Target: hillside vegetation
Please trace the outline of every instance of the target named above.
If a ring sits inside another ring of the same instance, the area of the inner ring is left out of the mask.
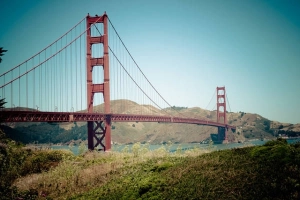
[[[212,152],[210,153],[206,150],[196,149],[184,152],[179,150],[175,153],[168,153],[169,146],[153,151],[138,143],[134,145],[131,150],[127,149],[120,153],[115,152],[105,153],[93,152],[82,154],[78,156],[64,156],[58,165],[47,171],[20,177],[14,181],[15,191],[9,194],[11,198],[42,199],[290,199],[300,199],[300,176],[299,172],[300,162],[300,144],[289,145],[285,140],[280,139],[276,141],[270,141],[262,146]]]
[[[29,174],[40,173],[45,172],[58,165],[61,160],[63,160],[63,157],[67,155],[72,155],[72,153],[59,151],[50,150],[36,151],[31,149],[25,148],[25,146],[6,137],[3,131],[0,129],[0,187],[0,199],[16,199],[17,196],[22,196],[26,199],[30,199],[32,195],[36,196],[36,191],[30,189],[30,190],[24,192],[19,192],[17,188],[13,186],[13,182],[18,178]]]
[[[173,143],[186,143],[199,142],[210,139],[210,133],[216,133],[217,129],[213,127],[183,124],[164,123],[122,122],[123,123],[112,122],[112,142],[119,144],[126,144],[138,142],[144,143],[159,144],[170,141]],[[25,143],[67,143],[74,142],[79,144],[82,140],[87,140],[87,133],[86,123],[81,122],[75,123],[9,123],[2,127],[5,131],[7,135],[15,140]],[[229,131],[229,141],[234,142],[243,141],[253,139],[272,139],[279,135],[296,136],[300,136],[300,124],[295,125],[271,121],[257,114],[246,113],[242,112],[235,113],[229,112],[227,115],[228,123],[238,127],[235,133]],[[140,105],[134,102],[126,100],[116,100],[111,102],[111,111],[115,113],[132,114],[149,114],[154,113],[158,115],[165,115],[166,112],[175,116],[181,116],[216,121],[216,111],[205,110],[200,108],[174,107],[161,110],[149,105]],[[103,112],[103,104],[94,107],[94,112]]]

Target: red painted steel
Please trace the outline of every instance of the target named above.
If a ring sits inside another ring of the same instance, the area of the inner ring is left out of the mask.
[[[86,65],[87,73],[87,109],[88,113],[93,113],[93,102],[95,93],[103,93],[104,100],[104,104],[106,116],[103,120],[94,120],[88,121],[87,125],[88,133],[88,148],[92,150],[99,145],[101,145],[104,151],[111,149],[111,130],[110,107],[110,99],[109,68],[109,64],[108,31],[108,18],[106,13],[102,16],[92,17],[88,15],[86,18],[87,26],[87,34],[86,38],[87,42],[87,60],[86,58],[87,66]],[[93,67],[97,66],[103,66],[104,75],[104,79],[103,83],[99,84],[94,84],[92,76]],[[92,58],[92,44],[103,44],[104,53],[103,51],[103,57]],[[91,27],[98,23],[103,23],[104,30],[104,34],[100,36],[95,37],[91,35]],[[105,140],[105,144],[101,143],[104,138]]]
[[[97,122],[96,127],[100,123],[105,122],[109,117],[111,121],[118,122],[147,122],[170,123],[182,123],[200,125],[205,125],[215,127],[222,127],[228,129],[236,129],[236,127],[218,122],[192,118],[186,118],[166,116],[144,115],[120,114],[110,114],[108,115],[104,113],[88,113],[66,112],[44,112],[22,111],[0,111],[0,118],[5,122],[75,122],[73,121],[80,122],[85,122],[83,121],[92,122]]]
[[[217,121],[218,123],[227,124],[226,111],[226,92],[225,87],[217,87]],[[228,143],[227,128],[219,127],[218,128],[218,137],[219,141],[222,141],[222,139],[224,143]]]

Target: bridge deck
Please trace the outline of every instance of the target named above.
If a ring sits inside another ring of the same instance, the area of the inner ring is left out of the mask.
[[[176,117],[166,116],[142,115],[126,114],[115,114],[93,113],[89,113],[67,112],[42,112],[36,111],[38,112],[28,111],[0,111],[0,118],[5,122],[58,122],[91,121],[102,121],[109,117],[110,117],[112,121],[117,122],[148,122],[171,123],[184,123],[189,124],[204,125],[216,127],[224,127],[232,129],[235,129],[235,127],[230,125],[201,119]]]

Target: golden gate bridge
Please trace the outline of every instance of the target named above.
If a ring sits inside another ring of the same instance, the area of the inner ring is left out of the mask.
[[[2,109],[0,113],[1,119],[5,122],[68,122],[83,121],[87,122],[88,148],[92,150],[96,148],[106,151],[111,149],[111,122],[157,122],[195,124],[218,127],[218,140],[228,142],[228,130],[236,130],[234,126],[228,124],[226,114],[226,92],[225,87],[216,87],[217,105],[217,121],[186,116],[172,108],[171,104],[161,95],[145,75],[125,45],[106,13],[101,16],[86,16],[67,32],[48,46],[30,58],[0,75],[0,90],[1,98],[5,98],[8,108]],[[125,99],[129,99],[141,105],[142,109],[136,110],[128,106]],[[111,106],[112,102],[117,100],[122,103],[118,106]],[[103,103],[104,107],[95,106]]]

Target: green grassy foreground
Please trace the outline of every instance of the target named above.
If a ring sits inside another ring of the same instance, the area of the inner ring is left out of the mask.
[[[269,142],[265,145],[260,147],[252,147],[214,152],[195,157],[191,156],[183,157],[168,157],[154,158],[140,164],[120,169],[112,179],[104,185],[82,194],[73,196],[71,199],[300,199],[300,176],[299,172],[300,158],[300,145],[289,145],[283,140]]]
[[[162,148],[150,152],[146,146],[142,146],[138,143],[133,146],[132,152],[129,153],[126,149],[120,153],[115,152],[105,153],[91,152],[76,156],[65,152],[55,153],[58,163],[49,168],[45,166],[42,172],[33,171],[15,178],[8,190],[11,193],[3,195],[9,199],[21,198],[26,199],[300,199],[300,144],[288,145],[285,140],[269,141],[263,146],[211,152],[199,149],[183,152],[179,150],[175,153],[168,153],[167,148]],[[48,157],[43,163],[49,163],[50,157],[45,154],[41,157]],[[33,159],[38,153],[34,156],[27,157]],[[51,156],[54,152],[48,152]]]

